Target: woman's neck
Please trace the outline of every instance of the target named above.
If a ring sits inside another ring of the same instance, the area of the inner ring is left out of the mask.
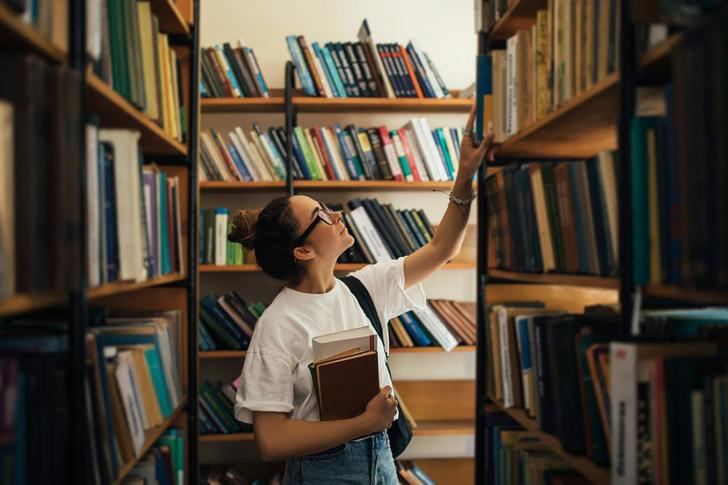
[[[334,287],[335,280],[334,271],[335,260],[333,264],[309,264],[304,270],[301,279],[296,283],[289,285],[290,288],[303,293],[321,294],[326,293]]]

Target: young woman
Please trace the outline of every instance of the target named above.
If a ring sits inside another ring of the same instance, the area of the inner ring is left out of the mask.
[[[350,419],[320,422],[316,398],[308,365],[312,360],[312,337],[370,324],[353,295],[334,275],[334,267],[338,257],[355,242],[338,214],[306,195],[276,198],[260,211],[241,211],[236,217],[229,239],[255,250],[257,262],[267,274],[287,283],[258,320],[245,360],[234,413],[240,421],[254,424],[256,439],[262,458],[267,461],[286,461],[284,483],[328,484],[359,483],[394,484],[398,481],[386,431],[397,416],[397,402],[392,395],[391,378],[386,368],[384,347],[378,338],[380,393],[371,400],[362,414]],[[471,180],[490,148],[492,136],[476,146],[472,142],[473,111],[463,135],[458,171],[447,209],[432,240],[409,256],[367,266],[353,273],[369,291],[383,324],[398,315],[426,302],[421,282],[460,251],[473,196]]]

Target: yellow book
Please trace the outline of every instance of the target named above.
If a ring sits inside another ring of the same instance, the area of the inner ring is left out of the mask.
[[[158,33],[159,55],[159,73],[158,73],[160,80],[160,97],[162,116],[162,121],[161,125],[165,132],[170,133],[171,115],[168,100],[169,100],[168,85],[168,71],[169,65],[167,61],[169,56],[168,51],[168,39],[166,34]]]
[[[648,196],[649,218],[649,243],[650,265],[650,282],[655,283],[662,283],[661,262],[659,220],[659,198],[657,180],[656,138],[654,129],[650,128],[647,132],[647,152],[648,174]]]
[[[537,120],[545,116],[548,111],[548,100],[549,96],[548,81],[548,29],[547,25],[548,19],[548,15],[546,10],[539,10],[537,13],[535,40],[535,61],[536,77],[535,88],[536,96],[535,100],[536,108],[536,118]]]
[[[169,60],[170,64],[170,74],[171,108],[173,134],[176,139],[181,141],[182,137],[181,133],[182,133],[180,113],[180,103],[178,93],[178,78],[179,80],[177,69],[177,53],[172,49],[170,49],[170,56]]]
[[[142,64],[144,83],[144,88],[146,99],[144,112],[153,120],[159,120],[156,73],[154,58],[154,53],[152,19],[151,7],[149,1],[139,1],[137,5],[141,47]]]

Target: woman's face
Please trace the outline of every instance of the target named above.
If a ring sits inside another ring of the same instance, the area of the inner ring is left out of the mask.
[[[354,238],[348,231],[339,212],[327,212],[334,224],[328,224],[323,220],[319,220],[298,248],[294,249],[297,259],[306,260],[318,257],[327,260],[335,261],[343,252],[354,244]],[[318,212],[327,210],[319,201],[307,196],[291,196],[290,205],[293,215],[297,219],[300,230],[299,235],[303,234],[310,225],[319,218]]]

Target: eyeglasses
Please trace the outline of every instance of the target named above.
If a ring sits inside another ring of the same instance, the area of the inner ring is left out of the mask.
[[[320,205],[314,214],[314,219],[295,242],[294,247],[297,247],[303,244],[306,239],[310,234],[319,222],[323,222],[328,225],[334,225],[334,219],[332,215],[334,211],[330,210],[324,203],[319,203]]]

